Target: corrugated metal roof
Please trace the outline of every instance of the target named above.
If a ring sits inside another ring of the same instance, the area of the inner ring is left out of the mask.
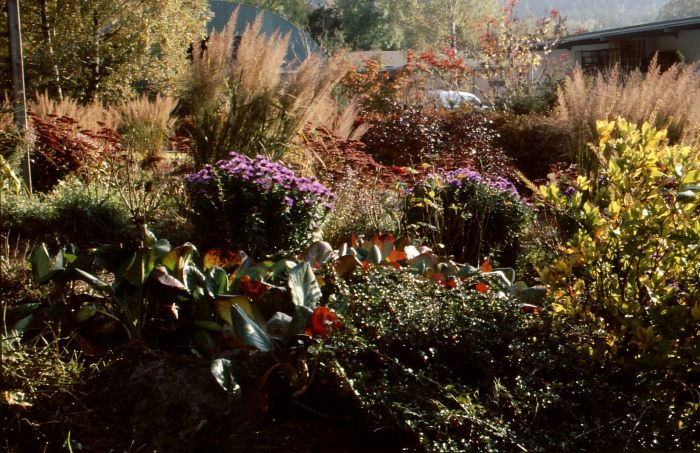
[[[637,25],[597,31],[584,33],[563,38],[556,47],[561,48],[569,48],[574,45],[595,44],[593,43],[607,42],[608,40],[660,35],[672,35],[684,30],[700,29],[700,16],[695,16],[686,18],[669,20]]]
[[[233,2],[210,0],[210,6],[213,16],[207,25],[207,30],[210,34],[213,30],[220,31],[224,29],[236,8],[239,8],[236,26],[236,35],[242,35],[246,25],[254,21],[257,16],[262,12],[263,16],[262,31],[268,34],[278,31],[283,35],[290,32],[290,41],[287,56],[288,62],[305,60],[311,53],[324,54],[320,48],[307,33],[285,19],[269,11],[250,5]]]

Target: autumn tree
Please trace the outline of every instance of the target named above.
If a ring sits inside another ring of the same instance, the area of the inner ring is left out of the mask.
[[[28,92],[48,90],[54,96],[68,95],[86,101],[98,98],[116,100],[131,94],[136,90],[170,92],[175,89],[183,67],[186,63],[188,46],[195,39],[203,35],[208,9],[206,0],[36,0],[22,4],[23,26]]]
[[[515,12],[518,0],[508,0],[500,14],[489,21],[482,27],[479,39],[479,51],[474,55],[478,63],[479,75],[488,81],[488,91],[482,94],[489,100],[503,102],[506,108],[511,100],[515,95],[527,95],[535,84],[547,74],[548,59],[557,42],[566,34],[565,19],[554,8],[544,17],[535,21],[520,21]]]
[[[447,46],[455,50],[459,50],[469,47],[473,47],[477,41],[477,24],[492,16],[497,10],[497,0],[392,0],[392,18],[398,25],[401,31],[403,39],[403,47],[417,49],[440,48]]]

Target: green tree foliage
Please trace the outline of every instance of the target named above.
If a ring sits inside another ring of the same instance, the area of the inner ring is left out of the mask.
[[[308,0],[249,0],[241,2],[253,5],[272,12],[285,18],[297,26],[306,26],[313,8]]]
[[[393,19],[393,3],[389,0],[335,0],[335,6],[340,14],[346,38],[345,43],[351,50],[394,49],[401,47],[401,34],[397,23]]]
[[[309,14],[308,21],[308,30],[311,37],[323,48],[330,51],[343,47],[345,39],[342,20],[340,13],[336,8],[323,5],[315,9]]]
[[[156,2],[143,0],[38,0],[22,4],[27,83],[29,92],[47,90],[55,96],[67,95],[85,100],[100,98],[115,100],[132,93],[135,89],[168,92],[172,91],[185,63],[189,44],[203,33],[206,20],[207,0],[161,0]]]
[[[659,12],[659,20],[665,20],[695,16],[700,15],[700,0],[668,0],[662,7]]]

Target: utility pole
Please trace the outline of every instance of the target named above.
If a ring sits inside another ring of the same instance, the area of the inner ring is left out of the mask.
[[[26,108],[26,95],[25,90],[20,17],[19,0],[7,0],[8,29],[10,41],[10,51],[12,71],[13,95],[14,118],[17,126],[21,133],[25,136],[28,128],[28,124]],[[23,141],[24,153],[22,168],[23,177],[26,188],[31,195],[32,190],[31,173],[30,146]]]

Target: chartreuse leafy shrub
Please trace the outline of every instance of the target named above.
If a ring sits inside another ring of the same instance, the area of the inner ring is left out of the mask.
[[[604,333],[604,338],[584,346],[598,361],[615,363],[638,371],[648,387],[675,401],[667,410],[673,419],[682,414],[697,422],[689,428],[687,420],[678,422],[678,427],[684,434],[697,433],[700,414],[696,392],[700,383],[700,190],[700,154],[698,148],[669,146],[665,130],[657,130],[645,123],[640,127],[621,118],[616,121],[598,121],[599,144],[592,149],[599,162],[598,172],[578,177],[565,191],[552,184],[541,188],[540,193],[543,203],[577,223],[578,229],[565,242],[554,262],[541,270],[541,279],[550,286],[553,298],[553,309],[562,316],[576,319]]]
[[[229,160],[222,160],[213,165],[208,165],[198,172],[187,176],[185,180],[191,203],[191,219],[198,233],[199,243],[207,246],[216,245],[244,250],[256,259],[287,256],[297,253],[312,242],[327,214],[333,207],[334,194],[312,177],[298,177],[289,169],[278,163],[272,162],[261,156],[252,159],[238,153],[231,153]]]
[[[415,186],[408,195],[406,201],[406,215],[407,229],[416,231],[418,236],[425,238],[432,244],[443,244],[445,253],[462,262],[479,263],[485,254],[491,254],[504,265],[514,264],[518,245],[518,240],[526,228],[531,218],[531,208],[521,199],[512,183],[505,179],[497,176],[483,176],[473,170],[462,168],[457,170],[434,173]]]

